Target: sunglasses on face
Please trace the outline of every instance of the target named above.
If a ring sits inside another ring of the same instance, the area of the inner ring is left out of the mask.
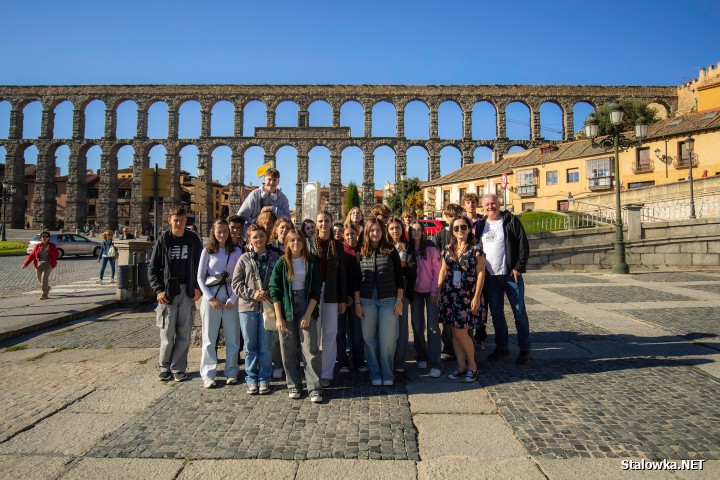
[[[465,231],[469,228],[468,227],[466,224],[461,224],[463,225],[457,225],[453,227],[453,230],[454,232]]]

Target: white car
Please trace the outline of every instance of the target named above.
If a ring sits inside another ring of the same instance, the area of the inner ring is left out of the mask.
[[[58,249],[59,255],[59,259],[66,255],[91,255],[95,257],[99,256],[101,249],[101,242],[89,239],[82,235],[67,233],[51,233],[49,241],[55,244]],[[40,234],[33,237],[28,244],[27,253],[31,253],[35,245],[41,242]]]

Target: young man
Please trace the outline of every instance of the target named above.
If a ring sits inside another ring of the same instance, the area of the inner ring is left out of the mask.
[[[508,355],[508,329],[504,311],[504,297],[507,297],[513,312],[516,326],[520,353],[516,360],[517,365],[529,363],[530,352],[529,323],[524,300],[524,283],[521,274],[525,272],[529,253],[529,243],[523,227],[519,219],[507,211],[500,211],[498,195],[490,194],[483,197],[482,203],[486,216],[477,225],[475,232],[476,238],[481,239],[482,247],[486,257],[486,268],[487,272],[484,289],[485,299],[489,307],[494,327],[496,348],[488,357],[488,361],[495,361]]]
[[[392,215],[391,209],[387,206],[383,204],[379,204],[372,208],[371,215],[379,220],[381,220],[386,227],[388,222]]]
[[[244,250],[245,243],[242,235],[243,229],[245,223],[244,218],[238,215],[234,214],[227,217],[227,221],[229,225],[231,241],[234,246],[241,249],[242,252],[245,253],[245,248]]]
[[[280,171],[274,168],[268,168],[265,175],[263,185],[249,194],[238,211],[238,215],[245,219],[247,225],[253,224],[262,211],[269,210],[273,212],[277,218],[290,218],[289,204],[288,200],[279,187]]]
[[[479,198],[477,194],[470,192],[471,193],[466,193],[463,199],[463,203],[465,211],[465,216],[471,221],[473,229],[475,228],[482,217],[477,214],[477,208],[479,204]]]
[[[170,207],[168,221],[170,228],[159,236],[150,260],[149,271],[150,284],[155,292],[158,303],[156,319],[156,324],[160,329],[159,380],[164,381],[172,380],[179,382],[186,380],[187,361],[191,331],[195,314],[195,302],[201,298],[201,291],[197,282],[197,272],[203,247],[199,237],[185,229],[187,218],[183,206]]]
[[[409,242],[410,241],[409,232],[409,228],[417,219],[417,215],[414,209],[408,208],[403,211],[401,215],[402,221],[403,221],[405,240]]]

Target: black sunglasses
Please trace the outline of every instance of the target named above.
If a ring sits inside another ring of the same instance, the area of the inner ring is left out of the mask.
[[[464,231],[468,229],[468,226],[465,224],[461,224],[463,225],[457,225],[453,227],[453,231],[455,232],[462,231],[460,230]]]

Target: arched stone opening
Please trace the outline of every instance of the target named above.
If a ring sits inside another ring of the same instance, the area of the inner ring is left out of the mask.
[[[278,104],[275,110],[275,126],[280,127],[298,127],[298,116],[299,108],[296,102],[289,100],[285,100]]]
[[[197,146],[193,144],[186,144],[179,150],[180,160],[180,169],[186,171],[190,175],[194,177],[198,177],[198,162],[199,150]]]
[[[405,105],[404,112],[404,136],[408,139],[429,139],[430,131],[430,108],[422,101],[418,100],[414,100]]]
[[[393,148],[387,145],[381,145],[374,149],[372,153],[374,160],[373,182],[374,188],[380,190],[384,188],[386,183],[388,183],[395,178],[395,173],[396,153]]]
[[[429,153],[424,146],[415,145],[408,148],[406,153],[407,171],[407,178],[417,178],[423,181],[427,181],[429,178]]]
[[[494,152],[490,147],[484,146],[480,146],[474,149],[473,155],[474,163],[478,163],[482,162],[493,161],[494,157]]]
[[[84,132],[83,138],[90,139],[98,139],[105,136],[105,120],[107,107],[104,101],[98,99],[94,99],[86,104],[83,109],[81,109],[84,120],[81,119],[82,125]],[[132,129],[123,129],[123,133],[127,133],[125,137],[120,137],[119,132],[115,131],[118,138],[132,138],[136,136],[136,126],[137,119],[130,120],[127,116],[123,116],[121,121],[134,121]],[[128,111],[131,116],[136,117],[136,113],[137,107],[131,108],[134,104],[131,100],[130,103],[124,106],[122,111]],[[116,116],[118,111],[116,108]]]
[[[456,146],[448,145],[440,150],[440,176],[444,176],[462,167],[462,153]]]
[[[132,100],[126,100],[117,106],[116,111],[116,137],[120,139],[132,139],[137,136],[138,116],[138,105]]]
[[[528,149],[527,148],[521,145],[512,145],[507,149],[507,153],[509,154],[526,151]]]
[[[545,102],[540,105],[539,113],[540,127],[539,136],[547,140],[562,140],[565,138],[563,126],[563,112],[561,107],[555,102]]]
[[[178,138],[187,139],[196,139],[201,137],[201,126],[202,122],[201,115],[202,106],[197,100],[188,100],[181,104],[178,110],[179,119],[178,132]]]
[[[314,127],[327,127],[332,126],[332,122],[333,110],[331,106],[327,101],[321,100],[313,101],[308,108],[309,116],[309,126]]]
[[[395,137],[396,133],[396,110],[394,105],[387,101],[381,101],[374,104],[372,108],[372,120],[371,135],[374,137]]]
[[[497,114],[495,106],[491,103],[487,101],[482,101],[474,104],[472,110],[472,139],[492,139],[496,138],[497,134],[496,128],[497,124]]]
[[[595,112],[595,106],[588,102],[577,102],[573,104],[573,108],[574,128],[575,133],[579,133],[584,131],[584,123],[590,114]]]
[[[22,110],[23,114],[23,127],[22,138],[27,139],[36,139],[40,137],[41,131],[41,127],[42,105],[40,101],[31,101],[24,106]]]
[[[165,168],[166,162],[167,151],[164,145],[157,143],[150,148],[148,152],[149,166],[150,168],[154,168],[156,164],[160,168]]]
[[[356,137],[362,137],[364,133],[364,108],[358,101],[349,101],[342,104],[340,111],[340,125],[350,127],[351,131],[351,136]]]
[[[267,109],[265,104],[262,101],[254,100],[247,103],[243,108],[243,137],[250,137],[254,136],[254,129],[258,127],[263,127],[267,126]]]
[[[86,154],[86,164],[87,170],[99,175],[100,173],[101,164],[102,148],[98,145],[94,144],[88,147],[85,156]]]
[[[54,139],[68,139],[72,138],[73,119],[74,111],[74,106],[69,100],[64,100],[56,105],[53,111],[52,133],[51,136]],[[86,125],[86,132],[87,130],[87,123]]]
[[[163,101],[155,101],[148,107],[148,120],[147,125],[149,138],[160,139],[166,139],[169,135],[169,107],[167,103]]]
[[[124,145],[119,148],[116,155],[117,159],[117,166],[118,170],[132,168],[135,153],[134,148],[130,145]]]
[[[226,100],[220,100],[213,105],[211,112],[210,135],[214,137],[232,137],[234,134],[234,120],[235,112],[234,105],[230,102]]]
[[[438,108],[438,136],[442,139],[461,139],[463,136],[463,115],[461,107],[454,101],[448,100],[441,103]]]
[[[291,211],[295,208],[297,188],[297,179],[296,179],[298,160],[298,151],[296,147],[289,145],[283,145],[275,152],[275,162],[276,168],[280,171],[281,175],[279,187],[284,194],[288,199]],[[262,182],[262,179],[257,180]]]
[[[531,129],[530,108],[524,103],[516,101],[508,104],[505,110],[506,120],[506,133],[508,138],[518,140],[516,139],[531,140]]]
[[[244,185],[253,186],[258,186],[262,183],[263,179],[257,177],[256,170],[265,162],[265,148],[254,145],[246,149],[243,154],[244,162],[244,172],[245,176],[243,181]]]
[[[659,101],[648,103],[648,107],[656,109],[656,118],[659,120],[665,119],[669,116],[671,112],[671,108],[665,102]]]
[[[322,187],[329,187],[330,183],[330,158],[331,152],[326,146],[317,145],[308,151],[309,158],[308,169],[308,182],[319,182]]]
[[[55,155],[55,167],[53,177],[58,176],[65,176],[69,175],[70,148],[65,144],[60,144],[55,150],[54,157]]]

